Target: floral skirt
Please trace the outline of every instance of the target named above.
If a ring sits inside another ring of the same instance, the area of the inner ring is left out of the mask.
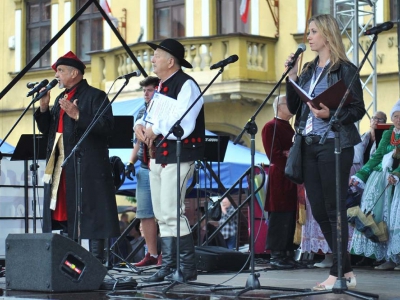
[[[332,253],[332,252],[326,241],[318,223],[314,218],[312,214],[310,205],[306,196],[306,221],[302,228],[302,235],[300,247],[302,253],[306,252],[309,253],[317,253],[321,252],[325,254],[328,253]],[[354,230],[353,226],[349,226],[349,230],[348,249],[350,252],[350,247]],[[350,176],[354,175],[361,167],[361,164],[353,164],[350,172]]]
[[[312,215],[311,208],[307,197],[306,200],[306,223],[302,227],[302,236],[300,248],[302,253],[306,252],[309,253],[317,253],[321,252],[325,254],[328,253],[332,253],[332,252],[321,230],[319,225]],[[352,226],[349,226],[348,250],[350,250],[351,241],[354,229]]]

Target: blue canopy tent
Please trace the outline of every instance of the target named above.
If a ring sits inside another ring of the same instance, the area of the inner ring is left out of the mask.
[[[14,151],[15,147],[14,147],[6,142],[5,142],[1,145],[0,150],[0,152],[4,154],[12,154]],[[3,141],[2,138],[1,140],[0,138],[0,145]]]
[[[225,156],[224,161],[220,163],[220,174],[219,178],[221,182],[226,188],[230,188],[250,166],[251,160],[250,149],[241,145],[235,145],[229,140]],[[118,102],[114,102],[112,106],[113,112],[115,116],[124,115],[133,115],[136,117],[138,112],[143,105],[145,99],[141,98],[131,100]],[[124,163],[128,163],[132,149],[110,149],[110,156],[119,156]],[[210,178],[212,177],[201,168],[199,182],[201,188],[210,187]],[[126,179],[120,189],[120,191],[136,189],[136,179],[135,176],[133,181]],[[255,156],[255,164],[268,164],[269,161],[266,155],[256,151]],[[212,165],[213,170],[218,176],[218,165],[215,161]],[[212,184],[212,188],[216,188],[218,187],[217,183],[213,180]],[[213,133],[206,130],[206,135],[216,135]],[[141,163],[136,163],[135,167],[137,171]],[[244,183],[247,187],[247,182],[245,179]]]

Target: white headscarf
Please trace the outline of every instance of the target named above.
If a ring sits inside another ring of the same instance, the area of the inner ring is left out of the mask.
[[[390,117],[391,119],[393,115],[396,111],[400,111],[400,100],[398,100],[391,110],[390,113]]]

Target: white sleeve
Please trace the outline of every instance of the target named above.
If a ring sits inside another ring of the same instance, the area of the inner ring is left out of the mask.
[[[166,136],[171,128],[183,115],[198,97],[200,95],[200,91],[198,87],[193,80],[189,79],[183,85],[180,92],[177,97],[176,115],[172,116],[168,116],[164,118],[152,126],[154,134]],[[182,120],[180,124],[183,129],[184,133],[181,139],[183,139],[190,135],[193,131],[195,127],[197,117],[201,110],[204,103],[203,97],[202,96],[185,116]],[[172,134],[167,138],[172,140],[176,140],[176,137]]]

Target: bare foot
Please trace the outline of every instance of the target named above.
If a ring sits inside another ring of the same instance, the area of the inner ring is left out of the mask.
[[[330,275],[329,276],[325,281],[320,283],[319,285],[328,286],[333,286],[335,283],[337,279],[337,277]]]

